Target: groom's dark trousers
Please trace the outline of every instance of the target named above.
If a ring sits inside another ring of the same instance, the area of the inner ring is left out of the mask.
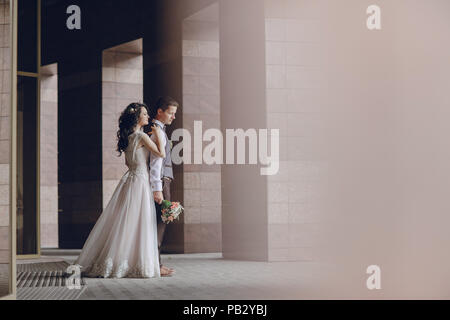
[[[160,255],[162,242],[164,238],[165,230],[167,225],[166,224],[162,222],[161,215],[161,206],[157,203],[155,202],[157,218],[157,228],[158,246],[158,250],[160,267],[162,264],[161,257]],[[171,179],[165,177],[162,179],[163,183],[163,189],[162,191],[164,199],[165,200],[171,201],[170,193],[170,189]]]

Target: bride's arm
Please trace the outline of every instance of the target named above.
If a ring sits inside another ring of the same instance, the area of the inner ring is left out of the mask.
[[[165,149],[163,145],[163,137],[161,133],[161,128],[157,128],[152,130],[153,134],[155,134],[156,138],[156,143],[147,135],[142,135],[142,140],[143,144],[148,150],[152,152],[156,155],[163,158],[166,156],[165,153]]]

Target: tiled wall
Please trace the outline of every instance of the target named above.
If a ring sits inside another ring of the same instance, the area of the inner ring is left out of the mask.
[[[41,68],[41,95],[40,108],[41,112],[40,119],[40,131],[40,183],[41,187],[40,192],[40,235],[42,248],[58,248],[58,148],[58,87],[57,64],[52,64]]]
[[[320,221],[318,205],[318,180],[326,166],[315,148],[320,126],[321,107],[320,100],[320,80],[319,73],[321,48],[320,37],[320,13],[310,0],[289,1],[285,0],[267,0],[265,4],[266,26],[266,67],[267,81],[266,90],[268,128],[280,128],[280,167],[277,175],[269,176],[268,185],[268,201],[269,261],[306,260],[314,260],[314,246]]]
[[[103,207],[106,207],[120,179],[127,170],[125,163],[124,155],[118,158],[116,133],[118,129],[118,120],[125,107],[132,102],[143,102],[143,74],[142,39],[138,39],[103,51],[102,84],[102,127],[103,155]]]
[[[10,189],[9,185],[10,181],[10,118],[11,69],[10,66],[10,41],[9,5],[9,1],[0,1],[0,263],[9,263],[10,259],[9,228],[9,208],[10,203],[9,194]],[[4,273],[0,277],[6,278]],[[7,292],[0,292],[1,295]],[[1,291],[6,288],[0,288]]]
[[[210,128],[220,128],[219,35],[218,20],[218,5],[213,5],[183,21],[183,127],[191,133],[191,137],[194,138],[194,121],[203,121],[203,132]],[[206,252],[221,252],[221,170],[220,165],[192,164],[184,164],[184,204],[185,208],[184,221],[185,253]],[[193,163],[194,150],[192,150],[191,159]],[[209,143],[203,143],[204,147]]]

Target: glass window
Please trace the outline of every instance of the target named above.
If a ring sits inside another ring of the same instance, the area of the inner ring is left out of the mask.
[[[37,129],[37,78],[19,76],[17,83],[17,255],[38,254],[37,241],[37,139],[36,135]]]
[[[22,71],[36,73],[37,71],[37,47],[38,49],[37,40],[37,35],[38,31],[37,24],[37,0],[18,0],[18,34],[17,38],[18,52],[18,63],[17,70]]]

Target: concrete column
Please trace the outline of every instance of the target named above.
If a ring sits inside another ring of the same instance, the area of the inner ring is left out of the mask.
[[[158,97],[167,95],[182,103],[182,85],[183,81],[182,72],[182,25],[183,17],[181,8],[187,4],[174,0],[151,2],[151,8],[147,12],[144,34],[143,54],[144,58],[144,101],[153,108]],[[180,220],[167,225],[161,250],[162,253],[184,253],[184,214]],[[183,165],[173,165],[174,179],[171,185],[171,200],[185,204],[184,197]],[[175,121],[166,129],[169,139],[175,129],[183,127],[183,106],[182,104],[177,113]]]
[[[266,100],[265,95],[266,90],[265,45],[265,33],[264,2],[259,0],[240,1],[236,0],[225,0],[220,2],[220,50],[221,130],[241,128],[245,130],[252,128],[257,129],[267,127],[267,116],[265,109]],[[224,258],[252,260],[268,260],[268,204],[266,200],[268,196],[268,184],[267,177],[260,175],[260,169],[257,165],[222,165],[222,250]]]
[[[104,50],[102,56],[103,61],[102,66],[102,165],[103,205],[104,209],[109,201],[120,179],[127,170],[125,163],[124,156],[118,157],[117,146],[117,140],[118,120],[122,111],[132,102],[143,102],[143,69],[142,46],[142,38]]]
[[[10,254],[10,222],[9,218],[10,212],[10,145],[11,143],[10,132],[11,84],[10,47],[10,22],[9,18],[10,10],[9,1],[0,1],[0,297],[9,293],[9,281],[10,277],[9,270],[9,264],[11,263]]]
[[[322,43],[323,11],[320,3],[312,3],[308,1],[277,1],[267,0],[265,4],[265,32],[266,96],[267,128],[280,130],[280,165],[278,174],[268,177],[268,248],[270,261],[308,261],[317,259],[314,249],[316,237],[320,229],[320,195],[319,188],[320,178],[326,170],[327,163],[321,155],[317,147],[323,128],[323,113],[321,101],[321,95],[323,91],[321,79],[321,58],[323,51]]]
[[[194,135],[194,121],[201,121],[203,133],[210,128],[220,129],[220,75],[219,44],[219,27],[218,23],[219,7],[217,3],[201,10],[183,21],[183,108],[179,111],[183,112],[183,127],[189,131],[192,139]],[[221,169],[220,164],[209,165],[205,164],[193,164],[195,150],[191,149],[191,164],[183,163],[184,173],[184,184],[185,204],[184,223],[185,235],[184,239],[185,253],[206,252],[221,252],[222,231],[221,224]],[[209,144],[205,142],[203,147]]]
[[[58,248],[58,86],[57,63],[41,67],[40,124],[41,135],[40,140],[40,207],[40,222],[41,248]]]

